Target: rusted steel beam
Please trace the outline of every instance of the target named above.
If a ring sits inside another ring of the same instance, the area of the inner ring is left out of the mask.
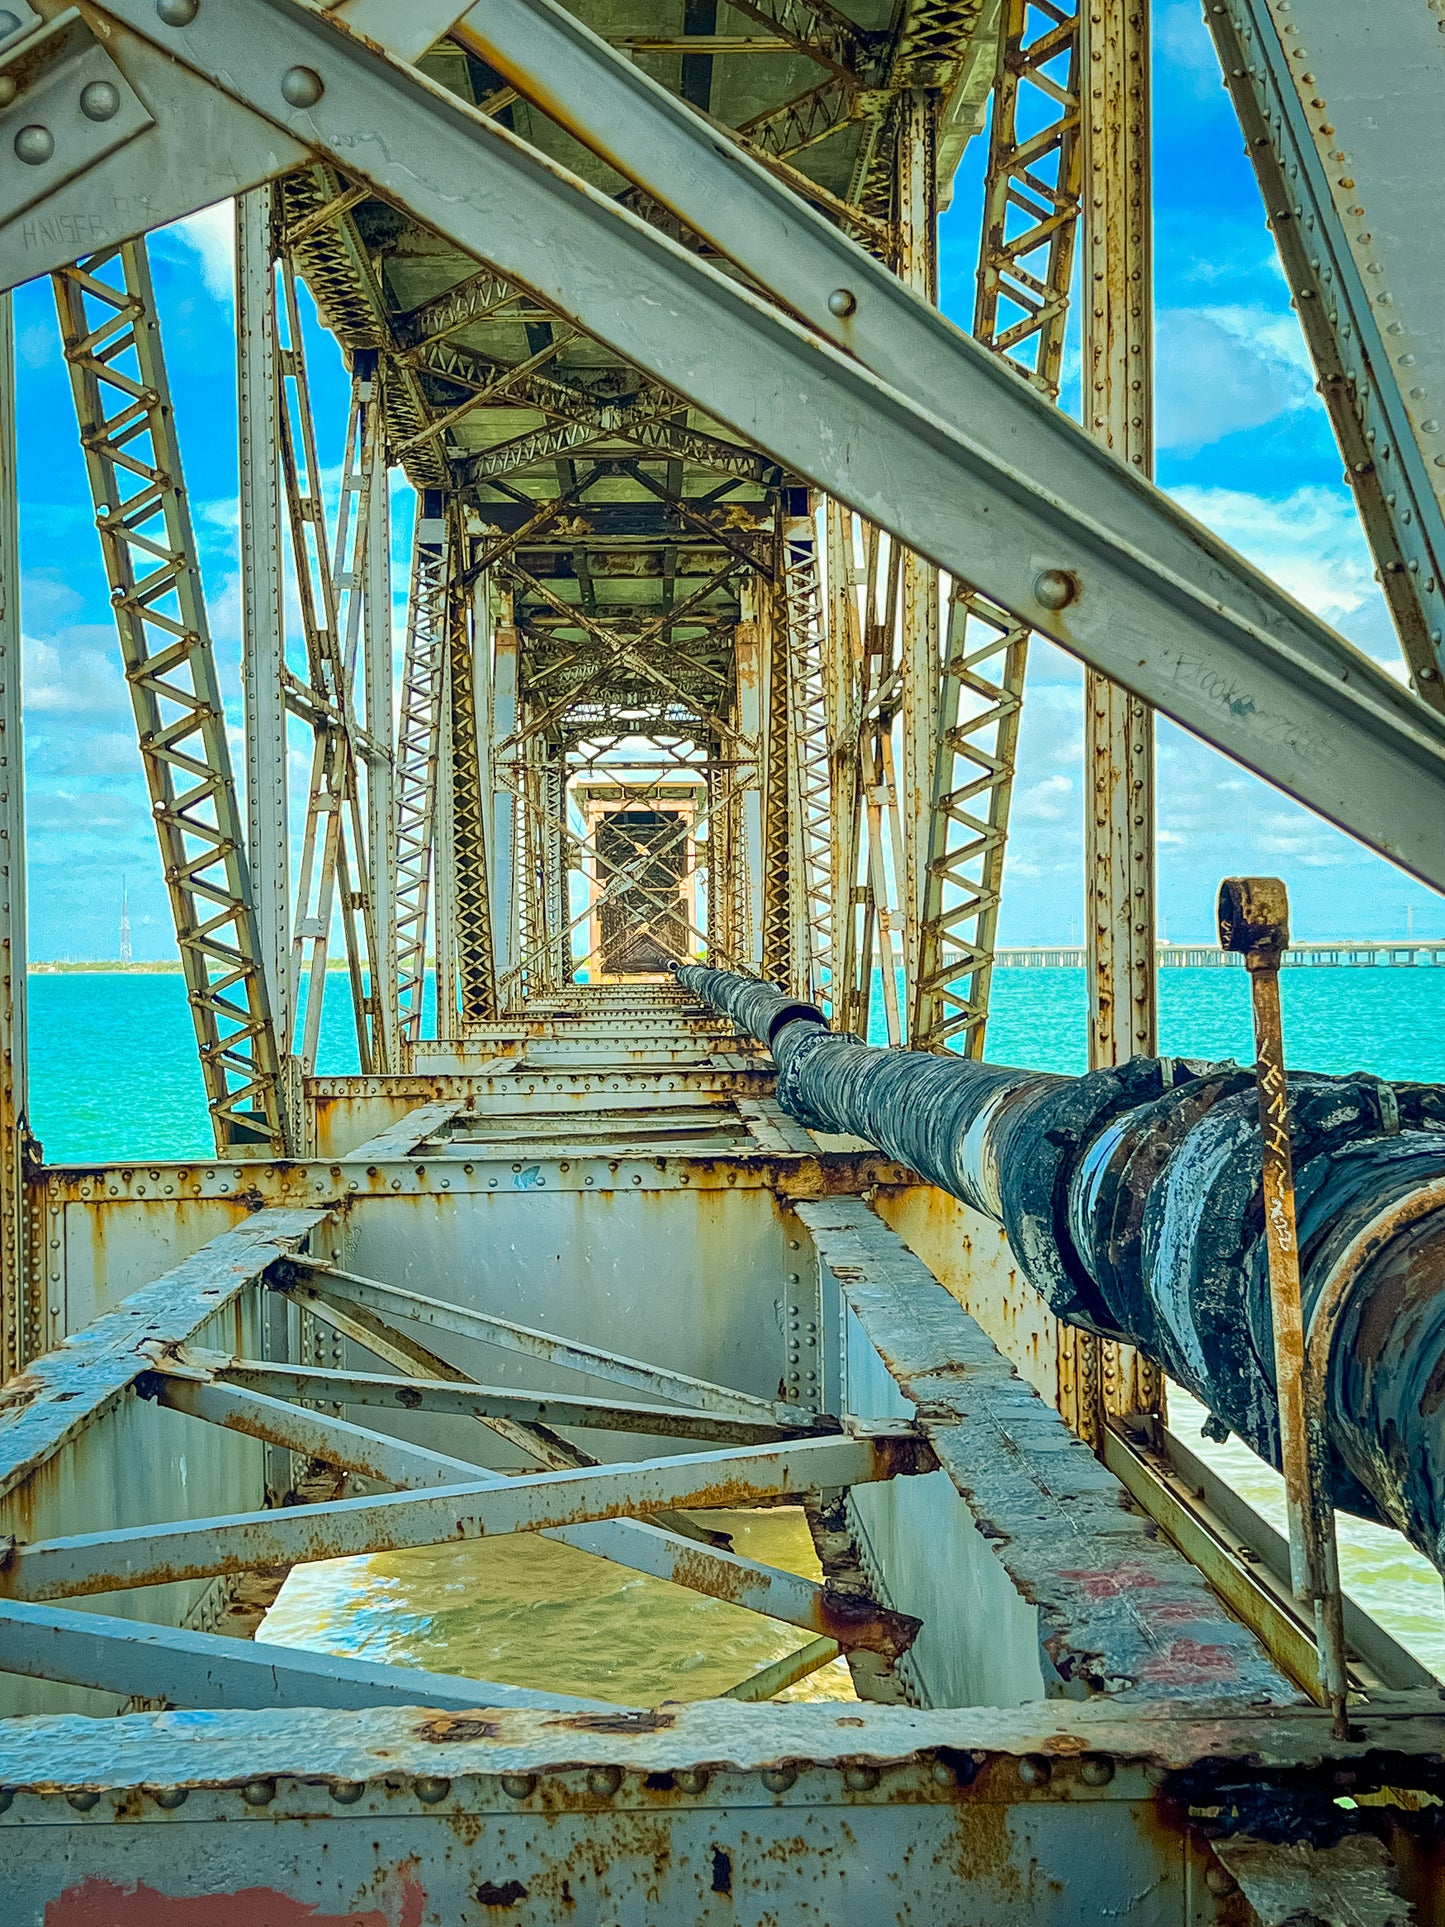
[[[424,1705],[464,1710],[485,1707],[543,1708],[559,1712],[606,1711],[608,1703],[322,1653],[150,1624],[116,1616],[8,1601],[0,1603],[0,1672],[54,1681],[179,1708],[267,1709],[294,1706],[322,1709]]]
[[[483,1470],[472,1461],[452,1457],[258,1392],[199,1379],[184,1373],[159,1372],[139,1384],[143,1394],[169,1409],[340,1467],[397,1488],[410,1489],[476,1479]]]
[[[868,1600],[866,1612],[858,1600],[841,1590],[813,1583],[733,1554],[724,1539],[681,1513],[661,1509],[648,1522],[627,1518],[559,1529],[546,1535],[632,1570],[640,1570],[727,1602],[836,1638],[842,1647],[872,1649],[891,1657],[911,1643],[918,1623],[907,1616],[885,1614]],[[392,1364],[422,1363],[465,1396],[472,1385],[464,1373],[359,1306],[346,1313],[315,1298],[312,1307],[350,1337]],[[546,1466],[556,1467],[586,1459],[546,1427],[486,1416],[481,1421]]]
[[[348,1151],[345,1156],[348,1162],[368,1163],[408,1156],[470,1108],[470,1100],[463,1095],[422,1104],[382,1131]]]
[[[752,1444],[838,1431],[836,1420],[814,1420],[801,1410],[793,1423],[720,1414],[702,1409],[579,1398],[492,1386],[325,1369],[239,1358],[217,1361],[214,1372],[227,1385],[279,1399],[301,1399],[408,1410],[420,1409],[467,1417],[505,1417],[555,1427],[616,1431],[737,1444]]]
[[[922,1624],[914,1615],[892,1611],[834,1586],[824,1585],[730,1553],[693,1544],[644,1521],[631,1519],[568,1527],[550,1535],[570,1545],[762,1615],[794,1625],[835,1641],[839,1650],[866,1650],[893,1661],[911,1646]]]
[[[328,1207],[302,1209],[278,1208],[260,1211],[80,1330],[8,1384],[0,1410],[0,1498],[10,1493],[82,1430],[109,1412],[154,1361],[140,1348],[148,1341],[183,1342],[229,1306],[279,1258],[292,1254],[330,1215]]]
[[[345,1305],[355,1304],[388,1317],[411,1320],[507,1350],[523,1354],[692,1406],[745,1417],[787,1418],[785,1407],[666,1368],[555,1336],[308,1260],[301,1260],[294,1272],[323,1297]]]
[[[694,1541],[662,1526],[632,1519],[612,1519],[596,1524],[557,1529],[545,1534],[582,1551],[835,1640],[839,1649],[864,1649],[895,1658],[911,1644],[920,1626],[912,1616],[888,1612],[847,1593]],[[502,1486],[506,1476],[270,1397],[207,1381],[201,1368],[182,1361],[179,1373],[159,1379],[155,1396],[171,1407],[402,1488],[415,1489],[453,1484],[460,1478]],[[315,1372],[300,1378],[303,1385],[330,1375]],[[464,1388],[442,1385],[431,1389],[459,1393]],[[331,1389],[339,1391],[347,1381],[333,1379]],[[328,1391],[313,1387],[315,1396],[328,1396]]]
[[[504,1535],[675,1507],[706,1508],[744,1506],[826,1487],[850,1486],[932,1469],[936,1462],[922,1439],[902,1427],[855,1437],[792,1443],[510,1479],[493,1485],[474,1482],[418,1493],[384,1494],[274,1512],[249,1513],[16,1545],[0,1567],[0,1596],[39,1601],[99,1593],[279,1565]]]
[[[813,1640],[803,1647],[753,1674],[726,1692],[723,1697],[749,1703],[760,1703],[773,1699],[778,1693],[808,1677],[839,1656],[841,1649],[834,1640],[823,1637]]]

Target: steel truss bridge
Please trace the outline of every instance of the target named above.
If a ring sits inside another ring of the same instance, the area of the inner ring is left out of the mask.
[[[623,1922],[1428,1922],[1440,1912],[1441,1688],[1366,1616],[1350,1608],[1350,1737],[1332,1737],[1314,1636],[1279,1539],[1168,1430],[1159,1371],[1126,1347],[1058,1322],[1022,1279],[1000,1229],[863,1143],[820,1140],[780,1109],[768,1056],[665,979],[674,954],[757,974],[863,1033],[878,995],[889,1042],[982,1058],[1029,638],[1047,636],[1085,664],[1090,1062],[1154,1053],[1153,711],[1161,712],[1428,884],[1445,886],[1445,351],[1435,250],[1445,36],[1438,0],[1211,0],[1204,10],[1401,644],[1401,676],[1366,658],[1153,488],[1149,0],[577,0],[8,0],[0,10],[0,288],[50,277],[215,1138],[213,1158],[70,1168],[43,1165],[27,1128],[21,640],[12,320],[0,311],[0,1663],[0,1914],[27,1927],[441,1927],[472,1920]],[[305,1561],[528,1530],[795,1627],[798,1653],[717,1701],[645,1709],[252,1643],[288,1571]],[[146,233],[227,198],[236,211],[245,771],[232,766]],[[937,215],[968,142],[988,146],[972,332],[937,312]],[[787,1501],[807,1511],[821,1580],[742,1559],[707,1512]],[[330,954],[345,954],[361,1074],[316,1074]],[[351,383],[347,422],[317,422],[305,304],[340,343]],[[403,667],[393,676],[391,480],[415,490]],[[765,1704],[841,1652],[859,1704]],[[1070,317],[1083,347],[1081,421],[1056,406]],[[304,812],[292,815],[286,753],[298,731],[312,751]],[[321,463],[345,427],[339,496]]]

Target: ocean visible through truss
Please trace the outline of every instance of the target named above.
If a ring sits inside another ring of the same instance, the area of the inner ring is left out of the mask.
[[[519,1539],[334,1562],[296,1569],[262,1630],[264,1640],[634,1703],[713,1696],[804,1643],[793,1630],[540,1539]],[[210,1138],[182,981],[175,973],[89,971],[30,975],[31,1122],[51,1163],[208,1156]],[[1303,969],[1284,977],[1286,1044],[1291,1065],[1334,1073],[1363,1069],[1388,1078],[1445,1081],[1445,974],[1434,967]],[[1440,1575],[1391,1532],[1340,1516],[1341,1565],[1347,1589],[1425,1663],[1445,1678],[1445,1622]],[[1081,969],[1009,969],[995,976],[988,1054],[993,1061],[1071,1072],[1084,1070],[1085,980]],[[1160,1049],[1169,1055],[1251,1060],[1249,994],[1244,972],[1175,968],[1159,974]],[[1280,1480],[1243,1446],[1199,1440],[1200,1409],[1176,1392],[1170,1410],[1176,1430],[1278,1526],[1284,1527]],[[740,1552],[817,1577],[813,1551],[801,1514],[782,1508],[729,1521]],[[346,986],[331,982],[323,1019],[318,1070],[339,1075],[357,1068]],[[852,1697],[846,1667],[838,1660],[781,1697]],[[884,1042],[881,991],[875,986],[872,1042]]]

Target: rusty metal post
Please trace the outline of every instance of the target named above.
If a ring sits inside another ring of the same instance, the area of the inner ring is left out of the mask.
[[[1081,309],[1086,426],[1122,461],[1145,475],[1153,473],[1152,283],[1148,0],[1093,0],[1079,15],[1083,149]],[[1089,975],[1089,1064],[1095,1069],[1157,1052],[1155,965],[1154,725],[1149,707],[1105,677],[1085,671],[1086,856],[1086,953]],[[1162,1411],[1163,1377],[1130,1347],[1061,1333],[1061,1346],[1075,1350],[1074,1377],[1084,1404],[1094,1407],[1081,1429],[1096,1442],[1105,1416]]]
[[[899,800],[904,851],[904,873],[896,880],[901,901],[907,1012],[911,1012],[918,978],[921,920],[933,801],[933,770],[941,656],[938,570],[922,558],[905,550],[901,572],[902,764]],[[931,303],[937,301],[937,96],[918,89],[900,101],[895,182],[895,222],[899,277]]]
[[[1218,921],[1221,947],[1242,955],[1250,975],[1254,1023],[1263,1192],[1282,1471],[1286,1488],[1292,1588],[1297,1599],[1314,1607],[1322,1694],[1334,1714],[1336,1738],[1348,1738],[1346,1661],[1333,1510],[1324,1491],[1323,1385],[1311,1368],[1304,1337],[1290,1130],[1290,1110],[1283,1042],[1278,970],[1289,940],[1287,891],[1279,878],[1226,878],[1219,892]]]

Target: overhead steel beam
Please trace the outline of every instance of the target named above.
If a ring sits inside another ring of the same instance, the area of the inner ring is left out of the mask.
[[[756,264],[771,290],[817,329],[810,332],[414,72],[393,66],[293,0],[236,0],[173,29],[143,0],[108,0],[104,9],[375,188],[470,254],[486,258],[712,415],[1156,706],[1426,880],[1445,886],[1445,725],[1386,675],[1052,409],[746,159],[675,131],[679,107],[572,20],[539,11],[544,0],[502,0],[489,12],[489,60],[547,76],[549,105],[596,142],[598,113],[633,172],[641,166]],[[278,62],[317,74],[323,91],[310,108],[290,108],[275,79]],[[501,48],[496,34],[522,17],[532,36],[527,61]],[[822,337],[849,345],[873,367],[832,351]]]
[[[346,1708],[419,1705],[469,1710],[487,1707],[522,1707],[567,1712],[616,1710],[607,1703],[306,1650],[149,1624],[116,1616],[0,1601],[0,1672],[50,1680],[172,1707],[273,1709],[283,1707]]]
[[[1409,668],[1420,695],[1436,709],[1445,709],[1445,352],[1439,321],[1438,256],[1421,238],[1438,227],[1440,170],[1445,158],[1439,102],[1445,79],[1445,47],[1437,9],[1394,2],[1361,9],[1344,0],[1296,0],[1293,8],[1251,0],[1228,0],[1205,10],[1324,398]]]
[[[671,1508],[733,1507],[891,1478],[897,1474],[932,1469],[936,1462],[922,1440],[901,1428],[853,1438],[804,1441],[514,1478],[494,1484],[468,1483],[418,1492],[391,1493],[287,1509],[181,1521],[17,1545],[0,1567],[0,1596],[35,1601],[81,1596],[265,1567],[505,1535]]]

